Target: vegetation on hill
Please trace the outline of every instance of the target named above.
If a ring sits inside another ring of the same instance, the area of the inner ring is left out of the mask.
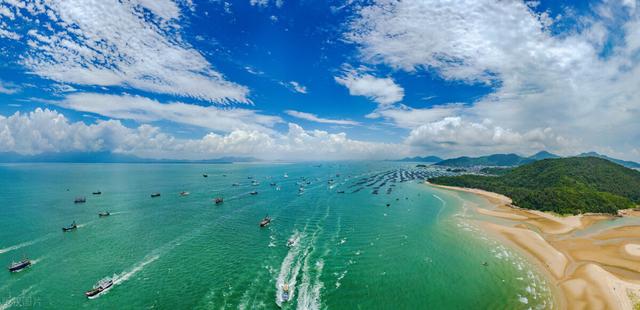
[[[466,175],[453,177],[440,177],[429,180],[436,184],[472,188],[477,188],[503,194],[512,198],[515,205],[524,208],[555,212],[563,214],[576,214],[590,212],[615,214],[618,209],[624,209],[633,207],[640,202],[640,172],[627,168],[604,159],[593,157],[574,157],[570,158],[548,159],[538,161],[515,168],[499,176]]]
[[[495,154],[491,155],[479,157],[469,157],[465,156],[461,157],[444,160],[437,163],[435,165],[454,167],[461,167],[484,166],[499,166],[503,167],[508,166],[516,166],[535,161],[533,159],[522,157],[516,154]]]

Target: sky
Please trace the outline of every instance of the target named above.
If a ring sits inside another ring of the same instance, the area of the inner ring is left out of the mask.
[[[0,151],[27,155],[64,152],[111,152],[149,158],[184,159],[207,159],[228,156],[247,156],[273,160],[389,159],[420,155],[456,156],[514,152],[525,156],[544,150],[567,156],[591,150],[627,160],[640,160],[640,13],[635,0],[570,1],[464,0],[456,1],[312,0],[0,0]]]

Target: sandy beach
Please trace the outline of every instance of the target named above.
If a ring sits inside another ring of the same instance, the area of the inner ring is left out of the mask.
[[[559,216],[554,214],[532,210],[525,210],[512,205],[512,200],[502,195],[476,189],[460,188],[430,184],[435,187],[447,190],[469,192],[485,198],[490,204],[476,207],[479,224],[490,232],[527,255],[537,265],[543,268],[550,281],[555,287],[557,306],[562,309],[637,309],[640,305],[640,226],[630,225],[618,226],[612,221],[615,217],[607,215],[591,214],[572,216]],[[605,228],[589,230],[594,224],[609,220]],[[637,216],[636,212],[630,210],[621,212],[622,216]]]

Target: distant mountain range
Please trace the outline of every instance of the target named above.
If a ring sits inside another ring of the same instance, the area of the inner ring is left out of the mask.
[[[431,156],[421,157],[417,156],[415,157],[409,157],[397,160],[393,160],[399,162],[420,162],[431,163],[435,163],[443,161],[443,159],[439,157],[435,156]]]
[[[538,160],[533,158],[528,158],[522,157],[516,154],[494,154],[492,155],[477,157],[468,157],[466,156],[449,159],[438,162],[435,164],[440,166],[459,167],[488,166],[506,167],[511,166],[517,166]]]
[[[640,163],[635,162],[631,161],[627,161],[613,158],[594,152],[588,152],[580,154],[579,153],[578,157],[596,157],[608,160],[626,167],[629,168],[640,169]]]
[[[11,152],[0,152],[0,162],[7,163],[34,163],[38,162],[63,163],[213,163],[226,163],[249,162],[256,162],[261,160],[251,157],[223,157],[214,159],[194,160],[151,159],[137,157],[132,155],[119,154],[108,152],[91,152],[87,153],[83,152],[49,153],[34,155],[23,155]]]
[[[490,166],[497,167],[513,167],[522,165],[536,161],[547,159],[561,158],[562,157],[546,151],[542,151],[528,157],[523,157],[516,154],[496,154],[478,157],[469,157],[465,156],[444,160],[435,164],[441,166],[456,167]],[[640,163],[612,158],[595,152],[588,152],[577,155],[576,157],[595,157],[605,159],[629,168],[640,169]]]

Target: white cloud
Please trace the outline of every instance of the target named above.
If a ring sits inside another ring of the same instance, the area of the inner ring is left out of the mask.
[[[5,83],[1,81],[0,82],[0,94],[10,94],[8,95],[14,94],[20,91],[20,88],[11,83]]]
[[[348,88],[350,95],[359,96],[364,96],[382,105],[390,104],[398,102],[402,100],[404,96],[404,89],[398,85],[390,78],[379,78],[367,73],[360,73],[352,69],[347,69],[342,76],[338,76],[334,77],[335,81]]]
[[[269,0],[250,0],[250,4],[253,6],[265,7],[272,3],[277,7],[279,8],[283,6],[284,2],[283,0],[273,0],[275,1]]]
[[[482,155],[495,152],[511,151],[515,148],[524,153],[530,153],[544,149],[553,149],[560,145],[566,145],[572,142],[554,134],[551,128],[537,128],[524,133],[517,132],[494,125],[488,120],[478,123],[465,121],[460,117],[446,117],[441,120],[418,126],[411,131],[405,142],[409,145],[436,150],[441,154],[458,154],[462,151],[466,155]]]
[[[294,90],[299,93],[307,94],[307,88],[304,86],[295,81],[290,81],[289,83],[293,89]]]
[[[128,95],[110,95],[91,93],[75,93],[69,95],[62,101],[53,103],[62,107],[79,111],[95,113],[111,118],[135,120],[142,123],[163,120],[167,120],[178,123],[192,125],[217,131],[228,132],[239,129],[248,130],[256,130],[266,132],[272,132],[272,125],[283,121],[278,117],[259,114],[257,111],[237,108],[227,109],[211,106],[207,107],[179,102],[163,103],[144,97]]]
[[[38,109],[26,114],[16,113],[8,117],[0,116],[0,150],[25,154],[36,154],[46,152],[91,151],[109,151],[149,158],[188,159],[202,159],[226,156],[253,156],[265,159],[310,160],[363,159],[379,159],[406,156],[406,149],[393,144],[366,142],[349,139],[345,133],[332,134],[325,131],[307,131],[295,124],[290,123],[286,134],[270,134],[257,130],[235,130],[225,135],[210,133],[199,139],[179,139],[163,132],[158,128],[147,124],[134,128],[126,127],[118,120],[100,121],[88,125],[82,122],[71,122],[61,114],[55,111]]]
[[[104,86],[124,86],[146,91],[187,97],[214,102],[248,102],[248,88],[226,80],[222,74],[216,71],[203,55],[189,45],[180,37],[181,27],[177,22],[181,17],[181,6],[170,0],[148,0],[126,1],[109,0],[97,1],[86,0],[66,1],[48,0],[32,1],[20,2],[3,2],[0,7],[16,14],[16,19],[7,23],[10,28],[25,32],[27,52],[20,60],[30,71],[42,77],[63,83]]]
[[[469,0],[465,1],[397,1],[379,0],[361,8],[351,23],[346,38],[358,46],[363,61],[409,72],[428,72],[445,80],[465,83],[490,85],[494,90],[488,95],[455,109],[438,107],[423,109],[386,109],[374,112],[370,117],[383,117],[396,121],[397,125],[410,128],[421,123],[427,125],[455,117],[461,118],[461,126],[448,126],[449,130],[461,130],[460,135],[450,134],[449,139],[460,139],[456,147],[462,152],[475,153],[479,146],[477,141],[466,139],[465,129],[475,127],[463,124],[483,124],[486,119],[491,121],[490,131],[499,128],[503,133],[502,138],[518,136],[525,140],[532,133],[550,130],[556,138],[537,140],[553,150],[562,153],[602,148],[630,154],[640,139],[640,106],[637,100],[640,96],[640,70],[637,59],[640,49],[640,15],[632,9],[616,10],[623,18],[611,18],[606,14],[622,4],[613,0],[595,6],[596,17],[579,17],[579,27],[557,35],[547,28],[559,18],[550,16],[548,12],[536,13],[522,1]],[[421,134],[421,139],[414,137],[409,140],[429,146],[442,143],[435,135]],[[500,148],[518,151],[529,148],[528,144],[509,143]],[[610,37],[621,36],[622,40],[612,41]],[[494,137],[487,133],[484,137]]]
[[[462,104],[452,104],[430,107],[432,108],[418,109],[412,108],[405,105],[397,105],[381,106],[365,117],[370,118],[382,118],[390,121],[398,127],[412,129],[428,123],[443,119],[443,118],[456,115],[463,108]]]
[[[331,124],[344,125],[359,125],[360,123],[355,121],[349,120],[329,119],[325,118],[321,118],[314,114],[303,112],[292,110],[286,110],[285,113],[296,118],[302,119],[314,122]]]

